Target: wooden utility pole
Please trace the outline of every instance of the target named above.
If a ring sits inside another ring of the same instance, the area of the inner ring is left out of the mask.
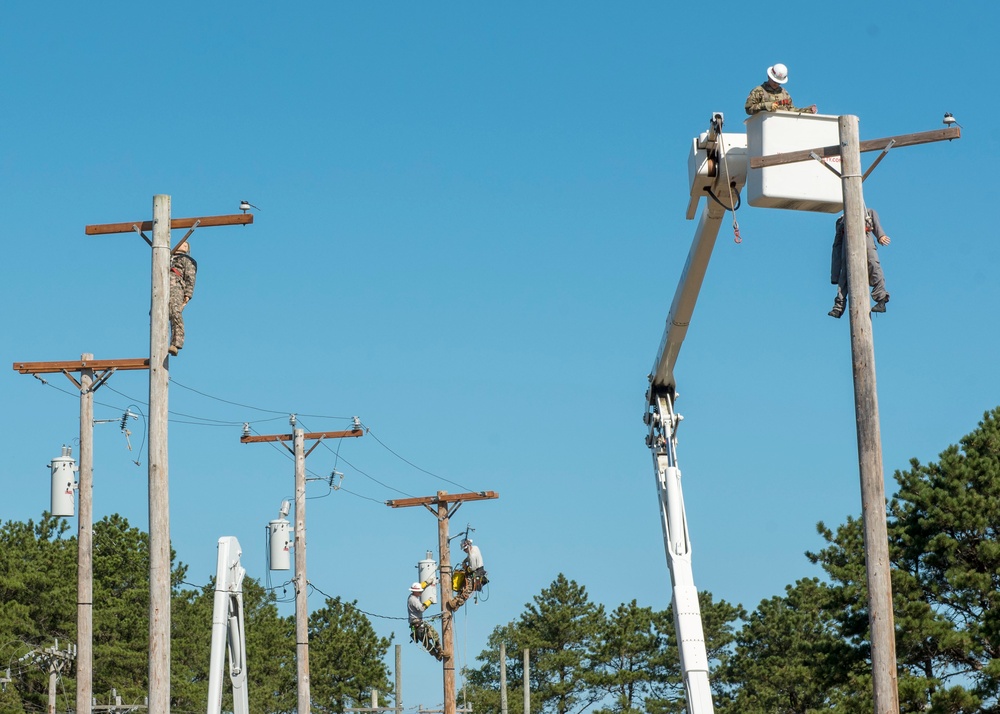
[[[85,226],[86,235],[97,235],[136,232],[151,246],[151,287],[149,385],[149,458],[148,467],[149,501],[150,598],[149,611],[149,714],[170,714],[170,559],[168,437],[168,403],[169,359],[167,351],[169,332],[168,315],[171,228],[190,228],[178,245],[185,243],[198,226],[246,225],[253,222],[253,213],[171,220],[171,196],[160,194],[153,197],[153,221],[94,225]],[[142,231],[150,229],[153,235],[151,240]]]
[[[33,375],[63,373],[80,390],[80,441],[78,482],[79,504],[78,518],[77,675],[76,701],[78,714],[91,714],[93,690],[93,528],[93,394],[117,370],[149,369],[149,359],[103,360],[95,361],[91,353],[83,353],[79,361],[35,362],[15,362],[12,368],[20,373]],[[72,374],[76,372],[81,373],[78,381]]]
[[[395,658],[395,708],[396,714],[402,714],[403,708],[402,688],[401,667],[401,644],[396,644],[394,648]]]
[[[290,420],[293,430],[292,434],[254,436],[246,434],[241,437],[241,443],[280,442],[293,441],[293,446],[290,450],[294,456],[295,464],[295,531],[294,535],[296,608],[297,714],[310,714],[310,693],[307,586],[306,569],[306,502],[305,491],[306,481],[305,460],[324,438],[360,437],[364,434],[356,419],[353,430],[309,433],[295,427],[295,418],[293,414]],[[303,444],[306,439],[317,440],[306,452]]]
[[[895,714],[899,711],[896,666],[895,638],[887,531],[883,465],[876,380],[874,347],[869,295],[865,218],[857,116],[846,115],[838,118],[842,152],[842,181],[843,185],[848,292],[859,466],[861,487],[872,654],[874,709],[875,714]]]
[[[522,671],[523,675],[523,714],[530,714],[530,702],[529,649],[525,648],[523,652],[523,667]]]
[[[848,292],[859,466],[862,502],[872,659],[874,714],[898,714],[899,709],[890,561],[888,547],[884,479],[877,393],[873,334],[870,314],[865,217],[862,183],[890,148],[916,145],[960,138],[960,128],[956,127],[860,142],[858,131],[858,116],[844,115],[839,117],[839,145],[751,158],[750,168],[761,168],[812,159],[818,160],[837,155],[841,156],[842,171],[826,166],[841,177],[843,194]],[[881,154],[866,173],[862,173],[860,153],[882,149]]]
[[[501,714],[508,714],[507,688],[506,665],[506,657],[505,644],[501,642],[499,654],[500,676],[500,710]]]
[[[448,529],[448,523],[450,518],[463,502],[499,498],[498,493],[491,491],[486,491],[450,495],[443,491],[438,491],[436,496],[400,499],[387,501],[386,504],[393,508],[417,506],[423,506],[437,517],[438,525],[439,555],[441,590],[442,631],[441,636],[443,660],[444,714],[456,714],[455,672],[454,667],[454,636],[452,624],[452,573]]]

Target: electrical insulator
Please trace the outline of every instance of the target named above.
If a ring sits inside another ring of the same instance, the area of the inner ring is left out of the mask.
[[[75,504],[74,491],[76,487],[74,475],[76,468],[76,463],[72,456],[72,447],[63,445],[60,457],[54,458],[49,465],[51,469],[51,514],[56,517],[71,517],[75,515]]]
[[[423,582],[430,581],[436,577],[437,568],[437,564],[431,551],[426,551],[426,558],[418,562],[417,566],[418,572],[417,582]],[[422,598],[429,600],[433,603],[437,602],[437,586],[429,586],[424,592]]]

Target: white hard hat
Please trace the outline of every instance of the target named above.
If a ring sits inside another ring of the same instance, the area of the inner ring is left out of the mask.
[[[415,582],[411,585],[410,590],[412,592],[423,592],[424,589],[420,583],[416,582]]]
[[[461,543],[461,548],[465,548],[472,545],[473,541],[472,540],[467,538],[468,539],[464,539]]]
[[[767,69],[767,76],[774,82],[781,85],[785,84],[788,80],[788,72],[787,67],[783,64],[777,63]]]

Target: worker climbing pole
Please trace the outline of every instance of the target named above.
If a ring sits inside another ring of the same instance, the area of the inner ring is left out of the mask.
[[[450,550],[448,532],[449,519],[465,501],[496,499],[500,496],[494,491],[485,491],[457,494],[449,494],[444,491],[439,491],[433,496],[399,499],[387,501],[386,505],[393,508],[423,506],[436,518],[438,534],[439,555],[441,566],[441,579],[445,584],[452,581],[452,569],[450,563]],[[454,637],[452,626],[451,589],[446,587],[442,589],[441,626],[441,659],[443,663],[443,685],[444,701],[443,714],[456,714],[454,651]],[[430,604],[420,598],[424,593],[416,593],[411,585],[410,602],[417,601],[421,622],[423,612]],[[424,583],[413,583],[416,588],[424,588]]]
[[[480,548],[474,544],[472,539],[468,537],[468,528],[461,542],[461,549],[466,553],[466,557],[459,566],[454,567],[452,582],[452,588],[454,595],[448,606],[452,612],[456,611],[475,594],[482,592],[484,586],[489,582],[487,573],[485,569]]]

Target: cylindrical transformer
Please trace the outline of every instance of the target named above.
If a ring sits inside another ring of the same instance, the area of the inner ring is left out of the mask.
[[[432,551],[427,550],[425,559],[418,562],[417,566],[418,572],[417,582],[424,582],[432,580],[436,577],[437,569],[437,564],[433,557]],[[428,586],[423,593],[423,598],[433,603],[437,602],[437,586]]]
[[[51,469],[51,514],[56,517],[71,517],[75,515],[75,503],[74,492],[76,484],[74,474],[76,467],[75,459],[71,455],[72,447],[63,445],[60,457],[54,458],[49,465]]]
[[[290,570],[290,558],[289,521],[282,518],[270,521],[269,526],[270,538],[270,570]]]

